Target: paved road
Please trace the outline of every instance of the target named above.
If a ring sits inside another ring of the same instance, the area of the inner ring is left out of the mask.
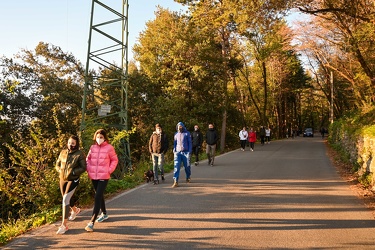
[[[95,224],[95,233],[84,232],[84,228],[90,216],[91,209],[83,212],[75,221],[69,223],[69,231],[64,235],[56,235],[57,225],[48,225],[19,238],[7,246],[6,249],[83,249],[87,248],[112,249],[262,249],[374,249],[375,221],[372,215],[339,176],[327,158],[324,143],[320,138],[298,138],[272,142],[264,147],[257,144],[254,152],[237,150],[218,157],[213,168],[208,166],[206,160],[197,167],[193,167],[192,183],[181,182],[180,187],[172,189],[172,175],[167,175],[166,183],[155,186],[146,184],[118,196],[107,203],[110,218],[104,222]],[[184,170],[180,176],[185,179]]]

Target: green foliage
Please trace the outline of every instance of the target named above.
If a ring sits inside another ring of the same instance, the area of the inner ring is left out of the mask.
[[[12,164],[8,169],[1,169],[1,175],[3,178],[3,184],[0,188],[0,191],[6,193],[9,200],[13,206],[21,206],[20,215],[38,212],[42,211],[49,206],[56,203],[60,195],[58,188],[58,177],[54,168],[55,160],[58,154],[56,148],[60,148],[59,140],[44,139],[40,130],[35,132],[31,130],[29,139],[25,140],[21,134],[12,135],[14,145],[6,144],[10,152],[10,157]],[[28,206],[25,204],[33,204]]]
[[[6,221],[0,220],[0,245],[5,244],[11,239],[23,233],[24,233],[33,228],[36,228],[46,223],[52,223],[56,221],[61,215],[61,206],[56,206],[52,208],[47,209],[40,213],[34,214],[27,216],[23,216],[18,219],[10,219]]]
[[[369,173],[367,172],[363,174],[358,178],[358,180],[365,188],[367,188],[373,185],[373,173]]]

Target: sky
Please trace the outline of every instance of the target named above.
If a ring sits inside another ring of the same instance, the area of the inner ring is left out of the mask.
[[[40,41],[61,47],[64,52],[70,52],[84,64],[86,63],[90,25],[91,9],[92,0],[0,0],[0,56],[12,57],[23,49],[33,50]],[[129,22],[128,52],[129,61],[132,57],[131,49],[136,42],[140,32],[146,29],[146,22],[155,18],[156,5],[175,11],[182,10],[183,6],[171,0],[128,0],[129,8],[128,18]],[[101,0],[101,2],[121,12],[122,0]],[[97,15],[95,11],[94,16]]]

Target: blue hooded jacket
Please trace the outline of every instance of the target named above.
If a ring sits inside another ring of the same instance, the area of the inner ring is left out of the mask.
[[[173,152],[178,152],[177,149],[177,141],[180,137],[182,140],[182,148],[183,148],[181,152],[185,152],[190,153],[192,152],[192,142],[190,132],[188,131],[187,130],[185,126],[182,122],[180,122],[176,125],[176,129],[177,131],[174,136],[174,145]],[[180,124],[183,128],[183,130],[181,133],[178,129],[178,128]]]

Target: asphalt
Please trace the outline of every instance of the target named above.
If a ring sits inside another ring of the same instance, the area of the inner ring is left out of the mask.
[[[324,141],[318,137],[310,138],[296,137],[298,138],[275,141],[263,146],[257,143],[254,152],[237,150],[218,156],[213,167],[208,166],[206,161],[202,161],[198,167],[192,166],[192,183],[185,183],[185,174],[182,168],[180,186],[172,189],[172,174],[166,175],[166,181],[157,185],[145,184],[121,194],[107,202],[109,219],[101,223],[96,223],[92,233],[86,232],[84,228],[89,220],[92,210],[88,209],[80,213],[76,220],[68,223],[69,229],[64,235],[55,235],[59,223],[44,226],[19,237],[3,248],[6,249],[145,249],[334,249],[374,249],[375,223],[373,215],[357,197],[346,182],[341,178],[327,156]]]

